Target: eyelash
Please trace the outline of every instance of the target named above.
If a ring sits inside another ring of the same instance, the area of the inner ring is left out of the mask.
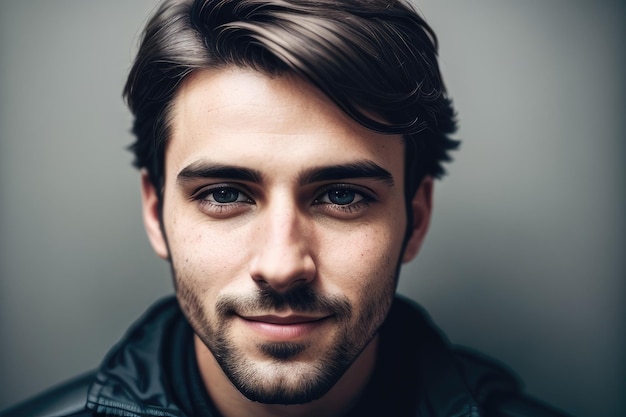
[[[345,215],[356,214],[368,208],[372,202],[378,201],[372,193],[367,191],[362,187],[346,184],[331,184],[324,187],[318,192],[313,200],[312,205],[318,209]],[[248,206],[256,204],[254,200],[249,196],[249,192],[243,191],[239,185],[221,184],[218,184],[199,189],[192,194],[190,199],[198,202],[202,211],[209,212],[213,215],[224,217],[235,214]],[[334,191],[353,193],[353,201],[343,204],[333,203],[329,193]],[[220,192],[232,192],[237,194],[237,200],[232,202],[226,202],[222,203],[207,199],[210,197],[215,201],[215,193]],[[325,199],[330,201],[321,201]]]
[[[254,201],[250,198],[247,192],[242,191],[239,187],[226,184],[219,184],[208,187],[202,188],[191,195],[191,200],[198,202],[202,211],[209,212],[213,215],[224,217],[234,214],[249,205],[255,205]],[[220,192],[232,192],[238,194],[237,201],[221,203],[216,201],[211,201],[207,198],[211,197],[215,200],[215,193]],[[238,200],[243,197],[245,200]]]
[[[340,212],[343,214],[355,214],[369,207],[372,202],[376,201],[372,193],[367,192],[361,187],[357,187],[353,185],[343,184],[334,184],[324,187],[314,200],[313,204],[318,207]],[[330,192],[335,191],[350,192],[354,194],[354,200],[358,200],[345,204],[339,204],[331,202],[319,201],[323,198],[330,199]]]

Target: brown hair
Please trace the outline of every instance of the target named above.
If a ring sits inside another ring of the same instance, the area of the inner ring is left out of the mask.
[[[350,117],[365,127],[383,133],[403,135],[406,143],[405,164],[406,195],[409,202],[424,176],[440,177],[444,172],[442,162],[449,160],[448,152],[459,145],[450,136],[456,129],[454,112],[443,83],[437,63],[437,40],[433,31],[408,3],[400,0],[165,0],[145,28],[138,53],[124,89],[124,96],[135,117],[133,129],[137,141],[131,146],[137,167],[146,168],[157,191],[162,189],[165,145],[169,135],[171,108],[178,87],[189,74],[200,69],[238,65],[270,74],[292,73],[312,83],[331,99]],[[379,116],[375,121],[368,114]]]

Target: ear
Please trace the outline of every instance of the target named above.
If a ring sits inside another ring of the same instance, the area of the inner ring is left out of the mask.
[[[159,194],[150,180],[146,170],[141,170],[141,177],[142,212],[144,225],[147,235],[152,246],[157,255],[163,259],[169,260],[169,253],[167,243],[161,226]]]
[[[408,226],[410,229],[410,236],[406,245],[402,260],[403,263],[411,261],[417,254],[426,235],[430,221],[432,208],[433,190],[434,185],[432,177],[427,176],[423,179],[412,200],[410,208],[412,210],[413,224]]]

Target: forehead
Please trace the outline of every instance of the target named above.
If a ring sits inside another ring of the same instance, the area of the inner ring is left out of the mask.
[[[367,158],[380,165],[403,168],[403,146],[401,137],[380,134],[368,130],[349,118],[329,99],[308,83],[291,76],[270,77],[253,70],[237,68],[228,68],[218,70],[204,70],[191,75],[180,88],[174,102],[171,123],[171,134],[166,149],[166,176],[175,175],[187,165],[203,160],[239,165],[250,165],[257,170],[276,169],[278,163],[282,168],[349,163]]]

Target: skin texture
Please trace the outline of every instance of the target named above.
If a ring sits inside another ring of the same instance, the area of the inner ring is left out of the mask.
[[[432,180],[425,179],[412,202],[414,221],[411,238],[402,252],[406,226],[402,138],[369,132],[344,115],[333,103],[306,82],[289,76],[269,77],[249,69],[228,68],[195,73],[182,84],[175,100],[171,137],[166,147],[165,172],[161,220],[159,195],[143,172],[142,187],[145,226],[156,253],[171,262],[178,300],[195,333],[196,356],[207,389],[223,416],[256,415],[341,415],[353,405],[367,381],[375,362],[378,329],[390,307],[395,291],[399,264],[415,257],[427,228],[431,209]]]

